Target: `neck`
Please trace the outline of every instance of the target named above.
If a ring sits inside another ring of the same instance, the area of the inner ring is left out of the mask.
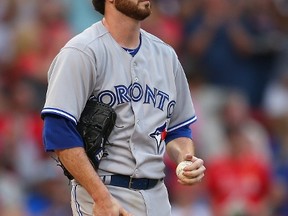
[[[102,21],[103,24],[107,29],[114,39],[120,46],[131,49],[137,48],[140,42],[139,40],[140,32],[140,21],[130,18],[122,14],[108,14],[110,15],[104,17]]]

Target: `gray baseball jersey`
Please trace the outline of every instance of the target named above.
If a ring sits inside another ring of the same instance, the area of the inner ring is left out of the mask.
[[[48,72],[48,80],[49,84],[45,104],[42,113],[52,113],[61,115],[77,123],[88,98],[93,95],[100,101],[111,105],[117,113],[116,125],[108,139],[111,144],[107,148],[108,156],[102,159],[99,168],[99,175],[119,173],[137,178],[146,178],[159,179],[164,177],[164,169],[163,156],[165,149],[164,134],[195,121],[196,118],[187,81],[181,65],[174,50],[158,38],[141,29],[142,44],[137,54],[133,57],[128,53],[115,41],[101,22],[97,22],[68,42],[54,60]]]

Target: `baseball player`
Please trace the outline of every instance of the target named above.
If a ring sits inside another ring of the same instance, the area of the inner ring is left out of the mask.
[[[62,163],[73,176],[71,196],[71,204],[74,216],[126,216],[130,215],[141,216],[171,216],[171,208],[166,187],[163,181],[165,164],[162,159],[166,151],[171,159],[177,164],[185,160],[193,161],[192,165],[186,167],[185,176],[179,183],[186,185],[193,185],[201,181],[204,175],[205,168],[202,160],[194,156],[194,149],[189,126],[196,118],[186,78],[181,65],[174,50],[164,42],[140,28],[140,22],[151,14],[151,4],[150,0],[92,0],[95,9],[104,15],[102,20],[94,24],[72,39],[64,46],[51,64],[48,74],[48,85],[46,101],[41,114],[44,121],[43,136],[46,151],[55,151]],[[87,100],[92,97],[96,98],[99,102],[107,104],[113,108],[117,114],[116,123],[108,139],[110,144],[106,146],[107,156],[102,158],[97,172],[91,164],[83,146],[83,140],[76,127]]]

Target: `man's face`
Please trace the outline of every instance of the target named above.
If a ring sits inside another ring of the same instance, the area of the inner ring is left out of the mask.
[[[144,20],[147,17],[151,14],[151,4],[150,0],[115,0],[115,5],[116,9],[127,16],[140,21]]]

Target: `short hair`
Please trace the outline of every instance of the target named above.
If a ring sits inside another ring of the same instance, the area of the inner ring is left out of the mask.
[[[93,5],[95,10],[97,11],[103,15],[104,15],[105,7],[105,0],[92,0]]]

